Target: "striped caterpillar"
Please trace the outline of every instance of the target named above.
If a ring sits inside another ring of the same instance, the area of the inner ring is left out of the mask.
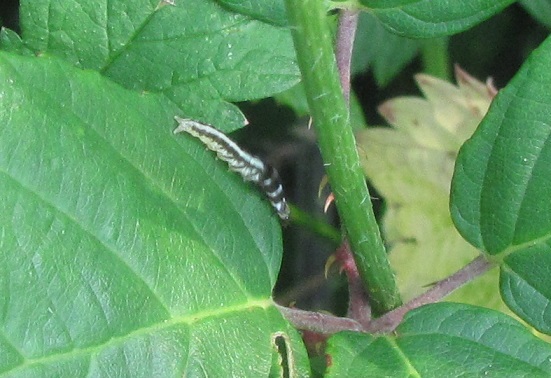
[[[217,153],[218,158],[228,163],[230,170],[239,173],[245,181],[252,182],[262,189],[268,199],[280,218],[285,221],[289,220],[290,210],[284,196],[283,190],[278,173],[274,168],[257,157],[248,153],[242,149],[233,141],[223,133],[212,126],[189,119],[185,119],[175,116],[175,119],[179,125],[174,131],[175,134],[184,131],[197,138],[207,146],[211,150]]]

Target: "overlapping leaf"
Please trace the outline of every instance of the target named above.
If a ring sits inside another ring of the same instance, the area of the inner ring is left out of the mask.
[[[100,71],[106,76],[126,87],[134,90],[161,93],[177,104],[188,116],[212,123],[227,131],[243,126],[244,119],[236,107],[228,102],[262,98],[284,90],[299,82],[289,30],[276,27],[243,15],[236,14],[212,0],[177,0],[173,1],[153,0],[114,1],[52,0],[38,2],[28,0],[21,3],[22,45],[37,53],[48,53],[63,57],[76,66]]]
[[[399,34],[413,38],[428,38],[454,34],[465,30],[485,20],[515,1],[513,0],[459,0],[453,1],[441,0],[359,0],[358,3],[377,16],[387,28]],[[283,0],[269,1],[218,0],[223,5],[239,13],[278,25],[287,25]],[[341,1],[335,1],[333,5],[338,6]]]
[[[456,226],[466,239],[500,265],[501,271],[501,289],[504,300],[518,315],[541,331],[551,333],[551,231],[551,107],[551,70],[551,39],[548,39],[533,53],[509,85],[498,94],[488,114],[473,137],[461,148],[456,165],[452,187],[451,211]]]
[[[273,364],[275,334],[297,342],[296,336],[269,299],[282,256],[279,224],[265,200],[233,175],[228,175],[225,166],[206,153],[198,141],[172,134],[179,109],[161,96],[130,92],[90,71],[81,71],[51,57],[24,57],[0,53],[0,249],[0,332],[0,375],[9,376],[210,376],[267,376]],[[299,344],[293,342],[290,361],[301,362]]]
[[[388,336],[374,337],[370,335],[348,332],[337,334],[329,340],[328,352],[329,364],[327,377],[448,377],[465,376],[480,377],[484,376],[509,377],[548,377],[551,373],[551,346],[533,335],[521,324],[509,317],[498,312],[467,305],[448,303],[441,303],[426,306],[410,312],[396,331],[397,336]]]
[[[390,32],[382,26],[374,16],[365,12],[359,15],[357,34],[354,47],[354,53],[352,61],[352,71],[356,73],[366,70],[369,66],[372,70],[375,78],[379,86],[385,86],[391,80],[416,56],[420,42],[413,40],[398,36]]]
[[[398,34],[412,38],[429,38],[455,34],[465,30],[485,20],[514,2],[514,0],[397,0],[383,1],[379,0],[360,0],[361,4],[370,9],[388,29]]]

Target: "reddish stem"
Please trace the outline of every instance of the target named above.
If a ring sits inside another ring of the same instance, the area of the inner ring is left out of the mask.
[[[491,263],[486,260],[482,254],[460,270],[448,277],[438,282],[431,288],[421,295],[417,297],[400,307],[385,314],[379,318],[373,320],[366,331],[380,333],[393,331],[402,321],[405,314],[409,311],[423,305],[436,302],[442,299],[461,286],[487,271],[492,267]]]
[[[368,325],[371,319],[371,309],[369,304],[367,292],[361,279],[352,254],[349,243],[346,239],[335,253],[336,261],[341,264],[341,269],[345,272],[348,281],[349,297],[349,301],[347,315],[348,317],[357,321],[364,326]]]
[[[350,92],[351,62],[354,42],[358,19],[358,11],[341,10],[339,18],[338,30],[337,30],[336,53],[337,64],[339,69],[341,85],[346,102],[349,104]]]
[[[405,314],[409,311],[426,304],[437,302],[458,288],[489,270],[494,266],[481,255],[464,267],[452,275],[438,282],[430,289],[423,294],[400,307],[384,315],[379,318],[373,319],[367,324],[363,324],[354,319],[338,317],[330,315],[277,306],[282,313],[296,328],[308,330],[326,335],[346,330],[373,333],[386,333],[394,331],[401,322]]]

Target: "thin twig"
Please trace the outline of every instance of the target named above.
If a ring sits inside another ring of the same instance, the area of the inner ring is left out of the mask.
[[[341,263],[348,279],[349,293],[349,303],[347,316],[358,321],[363,325],[367,325],[371,318],[371,308],[369,304],[367,293],[364,283],[360,276],[352,254],[348,240],[345,239],[343,243],[336,252],[337,258]],[[351,76],[351,63],[353,48],[357,26],[359,13],[356,11],[340,10],[336,44],[336,57],[343,94],[348,107],[350,106]]]
[[[277,305],[276,306],[282,313],[296,328],[320,333],[326,335],[345,330],[373,333],[386,333],[394,331],[398,325],[402,322],[404,315],[409,311],[426,304],[437,302],[458,288],[491,269],[494,266],[481,255],[452,275],[436,283],[433,287],[404,305],[394,310],[387,313],[379,318],[374,319],[367,325],[361,323],[353,319],[289,308]]]
[[[342,331],[348,330],[361,332],[364,328],[361,324],[354,320],[349,318],[341,317],[315,312],[305,311],[303,310],[276,305],[279,310],[285,317],[289,321],[298,329],[307,330],[327,335]]]
[[[345,272],[348,281],[349,301],[347,315],[348,317],[357,321],[364,326],[367,326],[371,320],[371,308],[368,299],[368,295],[363,282],[361,279],[352,254],[348,240],[345,239],[342,244],[335,253],[336,261],[341,264],[341,269]]]
[[[431,288],[421,295],[413,299],[402,306],[385,314],[379,318],[373,319],[368,328],[368,332],[384,333],[393,331],[402,321],[405,314],[409,311],[426,304],[437,302],[445,297],[455,290],[482,274],[494,266],[485,259],[482,254],[468,264],[452,275],[438,282]]]
[[[351,64],[352,54],[359,13],[357,11],[341,10],[340,12],[336,44],[336,57],[340,75],[340,79],[343,92],[347,105],[350,101],[350,90]]]

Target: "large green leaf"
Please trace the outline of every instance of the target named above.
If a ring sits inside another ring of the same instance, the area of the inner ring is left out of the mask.
[[[160,93],[166,96],[190,116],[214,124],[224,120],[223,128],[227,131],[241,127],[245,121],[237,108],[228,102],[262,98],[287,89],[300,80],[289,30],[276,27],[243,15],[239,15],[221,6],[214,0],[176,0],[173,5],[161,0],[98,1],[78,0],[53,0],[41,1],[23,0],[21,4],[22,45],[38,53],[47,53],[60,56],[79,67],[97,70],[125,87],[135,90]]]
[[[268,376],[278,351],[274,339],[287,340],[292,358],[282,356],[291,368],[307,374],[300,365],[302,351],[296,334],[273,306],[270,294],[278,272],[281,256],[280,226],[268,203],[256,191],[231,173],[193,138],[171,134],[175,126],[174,115],[185,115],[163,96],[130,92],[91,71],[82,71],[51,57],[21,57],[2,52],[0,56],[0,283],[0,376],[127,376],[131,377],[212,376]]]
[[[504,300],[518,315],[541,331],[551,334],[551,237],[551,121],[551,70],[551,40],[549,37],[531,56],[507,87],[500,91],[487,115],[474,135],[461,149],[456,164],[451,193],[451,212],[457,228],[468,241],[486,254],[501,267],[501,289]]]
[[[396,331],[397,336],[388,336],[374,337],[370,335],[348,332],[336,334],[329,341],[328,352],[329,364],[327,377],[456,377],[460,376],[471,377],[549,377],[551,373],[551,346],[533,335],[522,325],[513,319],[496,311],[466,305],[449,303],[440,303],[422,307],[407,314],[405,320]]]
[[[512,0],[384,0],[358,0],[362,5],[366,7],[389,29],[398,34],[412,38],[428,38],[455,34],[468,29],[497,13],[515,1]]]

